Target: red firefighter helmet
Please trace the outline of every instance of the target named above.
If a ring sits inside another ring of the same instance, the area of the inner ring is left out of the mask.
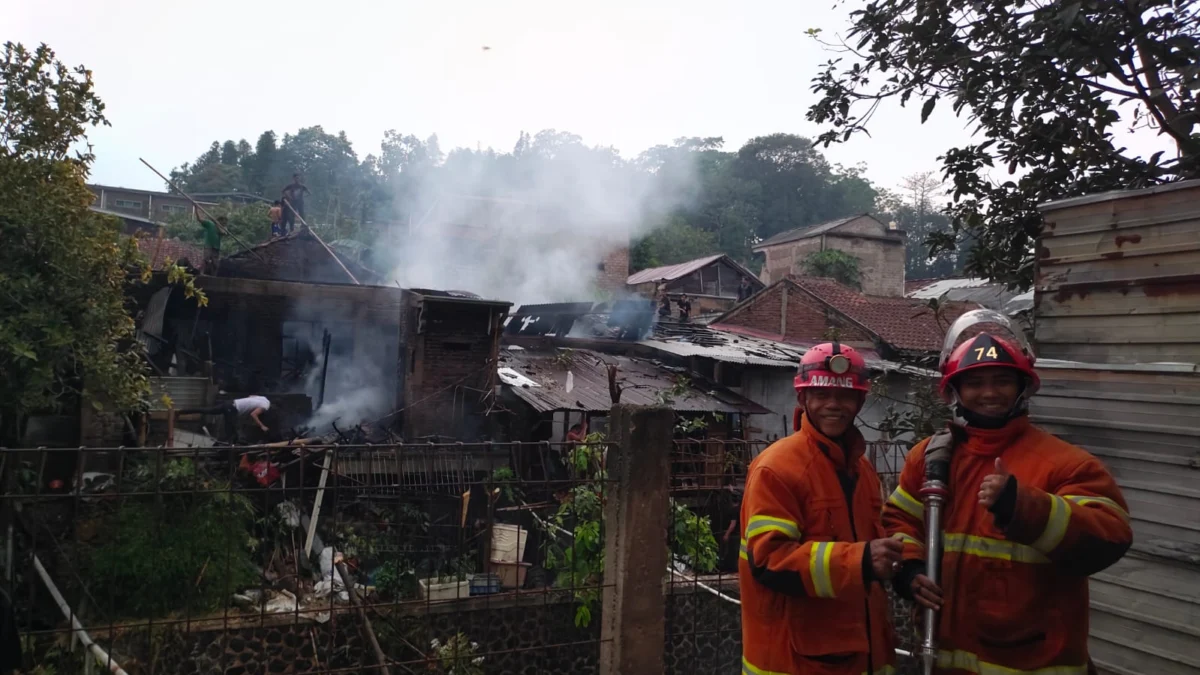
[[[975,310],[964,314],[951,326],[947,333],[940,361],[939,369],[942,375],[939,388],[943,398],[950,402],[953,397],[952,382],[955,377],[970,370],[986,367],[1005,367],[1017,370],[1024,375],[1028,383],[1022,396],[1026,399],[1040,388],[1040,379],[1034,368],[1035,357],[1022,332],[1013,326],[1006,316],[992,310]]]
[[[809,349],[802,357],[798,372],[794,379],[794,386],[798,393],[806,388],[819,387],[846,388],[866,392],[870,389],[865,359],[853,348],[834,342],[819,344]]]

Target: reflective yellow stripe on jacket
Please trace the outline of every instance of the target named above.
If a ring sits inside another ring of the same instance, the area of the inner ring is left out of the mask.
[[[1055,666],[1031,670],[1018,670],[982,661],[974,653],[960,651],[939,651],[937,659],[937,667],[944,669],[964,670],[979,675],[1087,675],[1088,670],[1086,665],[1076,666]]]
[[[924,521],[924,507],[922,503],[911,495],[901,487],[898,486],[889,497],[888,502],[918,520]]]
[[[1070,503],[1062,497],[1048,493],[1051,504],[1050,512],[1045,528],[1040,536],[1031,546],[1047,556],[1059,545],[1066,534],[1068,528],[1071,512]]]
[[[912,544],[924,549],[924,543],[912,536],[902,532],[898,532],[892,535],[892,538],[896,539],[905,544]]]
[[[1129,522],[1130,518],[1128,512],[1112,499],[1098,496],[1086,495],[1066,495],[1063,497],[1073,503],[1083,506],[1094,503],[1100,504],[1107,507],[1118,514],[1125,522]]]
[[[742,671],[743,675],[789,675],[786,673],[782,673],[774,671],[770,671],[759,668],[750,663],[747,659],[743,658],[742,665]],[[864,671],[863,675],[892,675],[896,672],[894,667],[889,665],[876,670],[872,673],[868,673]]]
[[[951,552],[985,558],[999,559],[1034,564],[1042,564],[1049,563],[1049,559],[1036,549],[1015,542],[959,533],[946,533],[943,538],[943,548],[945,552]]]
[[[834,598],[835,594],[833,588],[830,565],[834,548],[837,544],[833,542],[814,542],[811,550],[809,563],[813,589],[816,597],[827,598]]]
[[[745,532],[745,537],[747,541],[758,535],[773,531],[783,534],[790,539],[799,540],[801,535],[800,528],[795,521],[763,515],[754,515],[749,519]]]

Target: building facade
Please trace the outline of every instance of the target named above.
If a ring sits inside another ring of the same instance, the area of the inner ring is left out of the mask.
[[[841,251],[858,258],[862,278],[862,291],[868,295],[883,296],[903,296],[905,292],[905,272],[906,236],[904,232],[887,225],[868,214],[861,214],[813,226],[787,231],[774,236],[754,247],[753,252],[764,254],[765,260],[760,277],[764,284],[769,285],[790,275],[805,275],[804,262],[807,256],[826,250]]]
[[[172,216],[193,214],[195,208],[188,199],[180,195],[165,192],[92,184],[88,184],[88,188],[95,196],[94,206],[100,209],[118,214],[130,215],[151,220],[155,222],[163,222]],[[212,203],[199,202],[205,206],[216,206]]]

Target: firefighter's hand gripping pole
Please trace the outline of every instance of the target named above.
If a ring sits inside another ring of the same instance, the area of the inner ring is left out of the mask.
[[[947,487],[949,479],[949,457],[932,457],[926,456],[926,476],[920,492],[924,506],[926,531],[926,576],[935,584],[940,585],[940,567],[942,556],[942,511],[948,495]],[[924,675],[932,675],[937,657],[937,646],[936,641],[938,622],[938,612],[932,609],[924,609],[923,633],[919,651]]]

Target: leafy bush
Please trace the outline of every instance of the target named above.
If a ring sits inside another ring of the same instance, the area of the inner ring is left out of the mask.
[[[387,598],[397,600],[414,598],[417,594],[417,573],[413,566],[404,558],[396,558],[383,563],[376,571],[374,575],[374,584],[381,595]]]
[[[101,601],[111,598],[111,612],[121,616],[154,617],[181,611],[201,612],[219,608],[230,594],[259,582],[250,553],[256,542],[249,534],[254,521],[254,508],[245,496],[231,492],[228,484],[206,478],[189,460],[172,460],[163,467],[159,496],[127,498],[97,531],[105,533],[103,542],[83,555],[91,584]],[[145,473],[142,467],[129,472],[131,478]]]
[[[857,257],[839,250],[831,249],[812,253],[805,257],[802,262],[802,266],[806,274],[813,276],[831,278],[845,285],[855,289],[861,290],[862,273],[860,267],[860,261]]]

